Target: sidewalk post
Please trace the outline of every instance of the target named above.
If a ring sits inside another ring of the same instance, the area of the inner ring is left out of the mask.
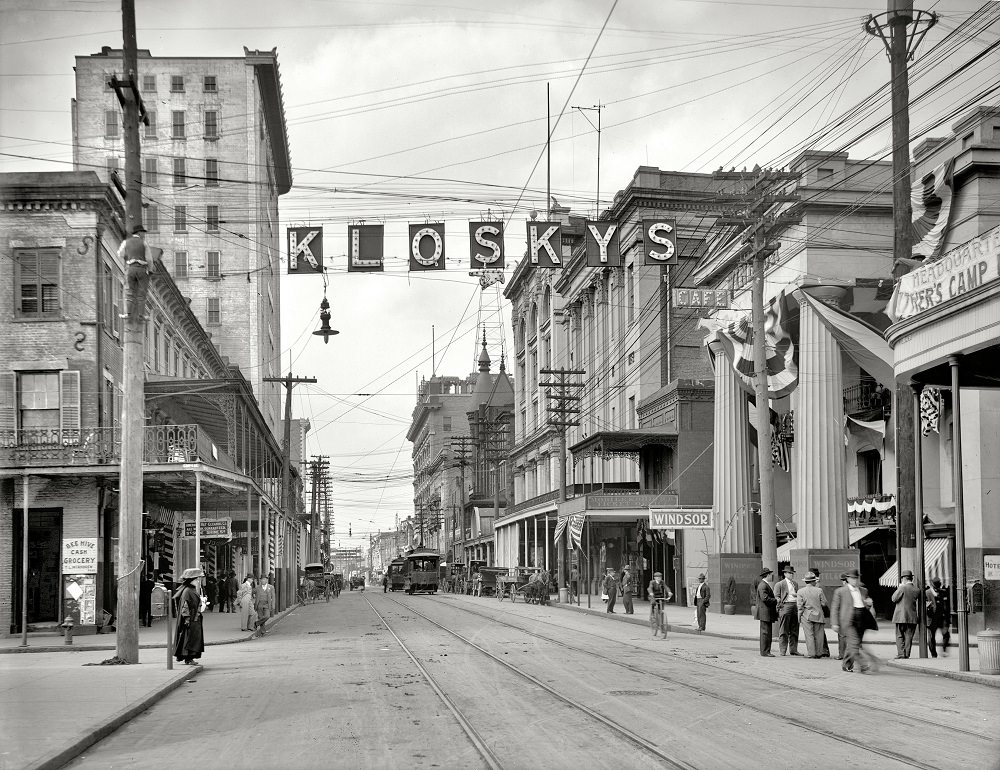
[[[168,591],[165,605],[166,613],[166,627],[167,635],[166,642],[167,664],[167,669],[172,671],[173,667],[172,644],[172,626],[171,622],[172,604],[172,595]]]

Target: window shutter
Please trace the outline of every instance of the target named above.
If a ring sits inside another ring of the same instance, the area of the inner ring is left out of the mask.
[[[13,371],[0,372],[0,447],[9,447],[16,446],[16,376]]]
[[[80,372],[75,370],[62,370],[60,374],[60,426],[63,444],[78,444],[80,440],[81,422],[80,393]]]
[[[60,310],[59,303],[59,275],[60,259],[58,251],[51,250],[39,252],[39,272],[41,287],[41,312],[45,314],[56,313]]]

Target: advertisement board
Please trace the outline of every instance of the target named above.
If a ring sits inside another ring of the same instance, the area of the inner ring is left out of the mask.
[[[713,512],[711,508],[649,508],[649,529],[654,530],[701,529],[711,529],[713,525]]]

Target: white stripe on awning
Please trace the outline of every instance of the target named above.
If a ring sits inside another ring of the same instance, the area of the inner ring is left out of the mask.
[[[790,559],[790,551],[795,548],[797,548],[797,540],[794,539],[777,548],[777,560],[780,562],[788,562]]]
[[[849,529],[849,544],[854,545],[855,543],[881,528],[878,526],[868,526],[864,527],[853,527]]]
[[[928,581],[934,577],[938,577],[948,586],[951,582],[951,573],[950,542],[949,538],[930,538],[924,540],[924,555],[925,573]],[[897,587],[899,583],[897,566],[894,562],[879,579],[879,585],[885,587]]]

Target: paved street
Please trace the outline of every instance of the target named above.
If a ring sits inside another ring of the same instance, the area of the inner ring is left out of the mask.
[[[645,625],[585,613],[455,595],[409,596],[368,591],[293,610],[267,638],[243,644],[209,646],[203,659],[204,670],[73,762],[71,768],[160,768],[182,761],[199,766],[258,768],[357,767],[754,767],[773,766],[774,751],[808,758],[803,767],[996,767],[1000,704],[996,688],[885,668],[876,676],[842,673],[838,661],[758,657],[754,642],[680,633],[655,641]],[[49,656],[4,656],[7,663]],[[107,669],[125,677],[127,669]]]

